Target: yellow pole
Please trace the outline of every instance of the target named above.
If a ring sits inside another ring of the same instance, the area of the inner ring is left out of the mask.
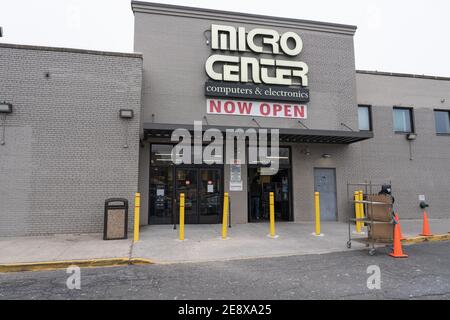
[[[222,239],[225,240],[227,239],[228,217],[229,196],[229,195],[230,194],[226,193],[224,195],[223,214],[222,236]]]
[[[360,205],[360,217],[362,220],[365,216],[364,204],[362,202]],[[365,200],[363,198],[363,191],[360,191],[359,193],[359,197],[360,201],[361,201]],[[364,225],[364,223],[361,223],[362,228]]]
[[[180,226],[179,235],[179,240],[183,241],[184,239],[185,241],[184,232],[184,227],[185,209],[185,195],[184,193],[180,193],[180,201],[179,216],[180,214],[179,221]]]
[[[315,220],[316,224],[315,229],[315,235],[317,236],[321,235],[320,216],[320,194],[319,192],[315,192]]]
[[[135,202],[134,217],[134,242],[138,242],[139,240],[139,235],[140,215],[140,193],[136,193],[135,195],[135,199],[134,204]]]
[[[275,223],[274,204],[274,193],[272,192],[270,192],[270,236],[271,238],[275,238],[276,237],[275,232]]]
[[[355,218],[358,219],[362,218],[361,217],[360,212],[360,205],[358,202],[360,199],[360,195],[359,191],[355,191],[354,193],[355,205]],[[361,223],[357,220],[356,223],[356,231],[357,233],[361,233]]]

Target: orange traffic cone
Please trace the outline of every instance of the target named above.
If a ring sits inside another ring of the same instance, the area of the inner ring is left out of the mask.
[[[395,223],[394,228],[394,241],[393,252],[390,254],[388,254],[392,257],[397,258],[406,258],[409,256],[405,254],[404,255],[402,248],[402,246],[400,238],[400,231],[399,224],[397,223]]]
[[[395,220],[398,225],[400,237],[400,240],[406,240],[406,238],[404,238],[402,234],[401,227],[398,215],[399,214],[395,213]]]
[[[420,236],[432,236],[429,225],[428,220],[427,213],[424,209],[423,218],[423,230]]]

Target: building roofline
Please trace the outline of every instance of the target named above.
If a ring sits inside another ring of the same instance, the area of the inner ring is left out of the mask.
[[[385,76],[398,77],[409,78],[424,79],[433,80],[450,81],[450,77],[437,76],[425,75],[412,74],[400,73],[385,72],[377,71],[357,70],[356,69],[356,73],[361,74],[374,75]]]
[[[140,53],[127,53],[119,52],[101,51],[86,49],[82,49],[59,47],[40,46],[32,45],[14,44],[8,43],[0,43],[0,48],[9,48],[18,49],[33,50],[46,51],[65,52],[76,53],[97,55],[110,56],[125,57],[134,58],[138,58],[142,59],[143,55]]]
[[[132,1],[131,5],[133,12],[151,13],[155,14],[177,16],[214,20],[227,21],[237,23],[244,23],[293,28],[298,28],[313,31],[342,34],[354,36],[357,27],[352,25],[348,25],[333,23],[297,19],[245,13],[193,7],[138,1]]]

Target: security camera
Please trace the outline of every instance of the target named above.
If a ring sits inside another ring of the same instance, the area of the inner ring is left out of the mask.
[[[429,203],[428,205],[425,201],[421,201],[420,204],[420,208],[423,209],[428,208],[429,207]]]

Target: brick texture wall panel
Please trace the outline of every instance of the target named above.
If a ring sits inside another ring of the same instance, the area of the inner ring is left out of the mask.
[[[6,117],[6,144],[0,147],[0,236],[38,235],[45,234],[103,232],[103,201],[109,197],[123,197],[129,199],[131,209],[138,183],[138,165],[141,99],[142,58],[137,55],[125,55],[39,48],[33,47],[0,45],[0,97],[14,105],[14,113]],[[121,120],[118,115],[121,108],[133,109],[134,113],[133,120]],[[132,227],[133,217],[131,213],[128,224]]]

